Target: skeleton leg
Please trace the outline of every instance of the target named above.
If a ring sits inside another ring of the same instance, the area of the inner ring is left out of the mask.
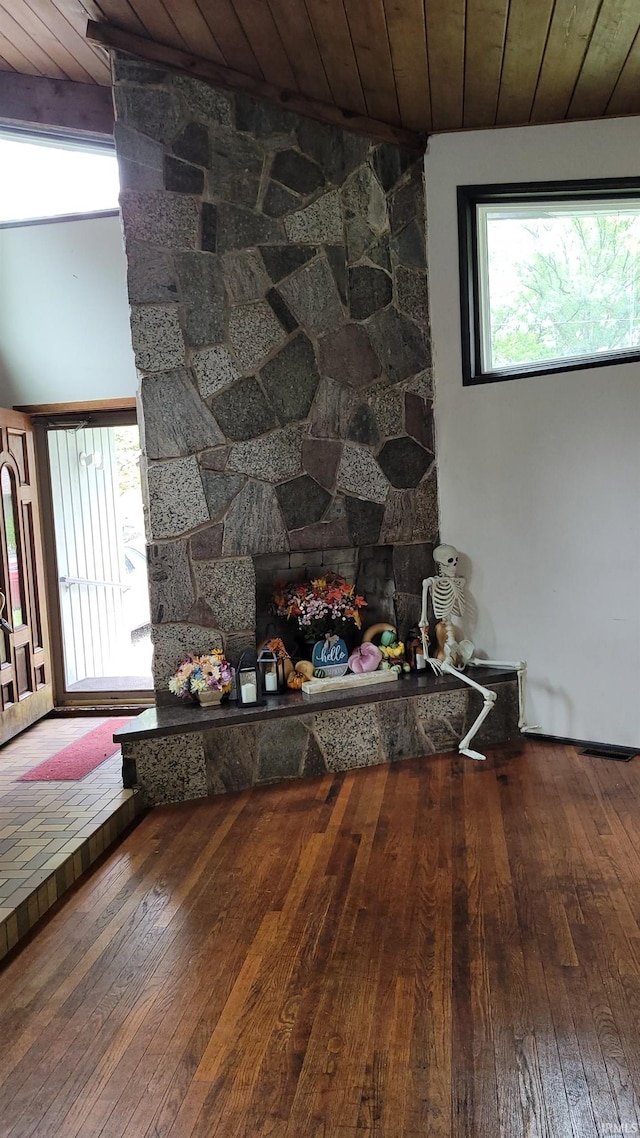
[[[526,690],[527,668],[526,661],[501,661],[481,659],[474,657],[468,662],[472,665],[477,666],[488,666],[507,667],[512,668],[517,671],[519,710],[518,727],[523,733],[540,729],[536,726],[527,725],[525,712],[526,704]]]
[[[455,676],[468,685],[481,693],[484,699],[484,703],[480,713],[465,736],[459,743],[459,753],[477,760],[484,760],[486,756],[469,748],[469,744],[492,709],[497,698],[497,694],[482,686],[468,676],[445,661],[441,665],[441,671]]]

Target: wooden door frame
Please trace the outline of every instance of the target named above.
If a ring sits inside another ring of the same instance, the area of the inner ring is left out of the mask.
[[[36,452],[36,463],[41,512],[42,537],[45,577],[50,618],[49,629],[54,700],[55,706],[69,713],[94,708],[102,713],[113,707],[119,711],[128,708],[137,710],[154,704],[154,691],[142,692],[68,692],[66,686],[59,586],[59,575],[55,536],[53,500],[47,436],[48,429],[62,429],[66,422],[70,428],[84,421],[92,427],[137,424],[136,399],[123,399],[80,403],[38,405],[28,408],[33,426]]]
[[[45,683],[40,687],[34,687],[24,704],[24,712],[19,712],[22,704],[18,691],[18,678],[15,667],[13,677],[15,702],[11,706],[13,710],[9,726],[0,724],[0,744],[3,744],[49,712],[53,704],[53,681],[51,661],[51,646],[49,633],[48,590],[39,588],[39,582],[46,582],[41,509],[39,501],[39,483],[35,433],[30,417],[14,409],[2,408],[3,430],[24,432],[27,450],[25,457],[28,477],[24,480],[31,489],[31,524],[33,531],[29,557],[23,565],[23,603],[27,610],[32,652],[31,661],[32,673],[38,667],[45,666]],[[6,464],[11,470],[16,488],[16,510],[15,523],[18,529],[17,538],[22,558],[27,547],[23,512],[20,506],[21,480],[18,464],[8,450]],[[35,649],[34,614],[37,610],[42,643],[37,646],[42,651],[41,663],[34,663]],[[8,566],[8,558],[5,535],[3,531],[0,535],[0,549],[3,562]],[[7,610],[6,615],[13,627],[11,615],[11,588],[6,593]],[[3,580],[1,587],[6,588]]]

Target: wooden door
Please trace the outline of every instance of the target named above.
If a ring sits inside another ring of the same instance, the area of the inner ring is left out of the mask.
[[[53,706],[40,523],[37,495],[33,433],[28,416],[9,410],[0,409],[0,593],[0,606],[4,602],[0,632],[0,744],[6,741],[47,713]]]

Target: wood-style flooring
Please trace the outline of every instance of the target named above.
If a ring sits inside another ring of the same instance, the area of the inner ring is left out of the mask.
[[[529,742],[520,756],[495,756],[483,764],[449,755],[280,785],[153,811],[16,957],[0,976],[0,1134],[5,1138],[401,1138],[600,1138],[640,1133],[640,1055],[640,766],[582,757],[573,748]]]

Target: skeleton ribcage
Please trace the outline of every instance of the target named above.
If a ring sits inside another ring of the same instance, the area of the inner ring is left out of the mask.
[[[464,600],[463,593],[464,583],[461,578],[438,578],[433,582],[432,591],[432,601],[434,614],[438,620],[448,620],[455,615],[461,615],[464,610]]]

